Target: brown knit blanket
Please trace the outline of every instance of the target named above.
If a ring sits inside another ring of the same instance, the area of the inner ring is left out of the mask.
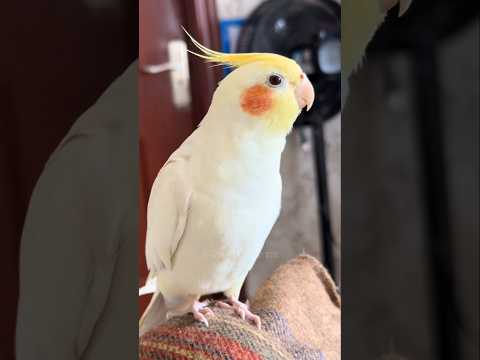
[[[217,360],[281,360],[285,359],[318,360],[340,360],[340,299],[330,275],[316,259],[307,255],[301,255],[279,267],[272,275],[258,290],[252,302],[251,310],[262,318],[262,329],[258,330],[252,325],[242,320],[230,311],[217,307],[213,304],[211,308],[217,316],[209,317],[209,328],[194,320],[191,314],[175,318],[143,335],[140,340],[139,360],[177,360],[182,359]]]

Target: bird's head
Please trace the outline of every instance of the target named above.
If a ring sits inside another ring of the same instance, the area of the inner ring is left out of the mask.
[[[291,129],[294,122],[303,108],[310,109],[314,100],[314,89],[311,83],[299,65],[293,60],[277,54],[265,53],[241,53],[235,54],[218,52],[209,49],[198,43],[195,39],[191,38],[193,42],[200,50],[201,54],[193,53],[208,61],[236,68],[221,81],[214,95],[212,106],[218,106],[228,110],[231,116],[236,110],[245,116],[239,116],[239,120],[255,124],[265,129],[270,133],[276,135],[286,135]]]

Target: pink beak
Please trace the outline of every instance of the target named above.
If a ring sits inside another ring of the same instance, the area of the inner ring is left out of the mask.
[[[302,80],[297,86],[295,90],[295,95],[299,108],[302,109],[307,106],[307,112],[312,107],[314,100],[315,95],[313,86],[305,74],[302,74]]]

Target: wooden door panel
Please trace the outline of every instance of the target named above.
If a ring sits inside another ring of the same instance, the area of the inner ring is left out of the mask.
[[[189,136],[208,109],[211,97],[220,76],[218,69],[213,69],[199,60],[190,58],[192,103],[190,107],[182,109],[176,108],[173,103],[169,71],[153,75],[140,72],[139,79],[140,145],[140,200],[139,255],[140,273],[139,286],[143,285],[147,276],[145,257],[146,209],[151,187],[160,169],[173,151]],[[140,66],[164,63],[168,62],[167,46],[170,40],[186,38],[180,26],[185,26],[193,35],[208,46],[217,47],[219,42],[218,37],[216,14],[213,0],[199,2],[187,0],[183,1],[169,0],[141,0],[139,4],[139,54]],[[150,296],[143,296],[140,300],[140,315],[149,301]]]

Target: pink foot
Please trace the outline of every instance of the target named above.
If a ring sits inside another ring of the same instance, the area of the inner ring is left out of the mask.
[[[232,297],[228,297],[228,302],[218,301],[216,303],[219,307],[229,309],[233,309],[243,320],[247,320],[253,322],[259,330],[261,327],[261,318],[257,315],[253,314],[249,309],[248,299],[246,304],[243,303],[237,300]]]
[[[202,302],[196,301],[192,304],[191,312],[193,313],[193,317],[197,320],[203,323],[208,327],[209,325],[206,315],[210,316],[214,316],[214,315],[213,311],[209,308],[207,307],[211,301],[207,300],[206,300]]]
[[[199,321],[204,323],[208,328],[209,324],[206,316],[216,316],[211,309],[207,307],[210,302],[208,299],[200,303],[197,299],[188,305],[184,306],[179,309],[169,311],[166,316],[168,320],[169,319],[175,316],[180,316],[187,313],[191,312],[194,318]]]

